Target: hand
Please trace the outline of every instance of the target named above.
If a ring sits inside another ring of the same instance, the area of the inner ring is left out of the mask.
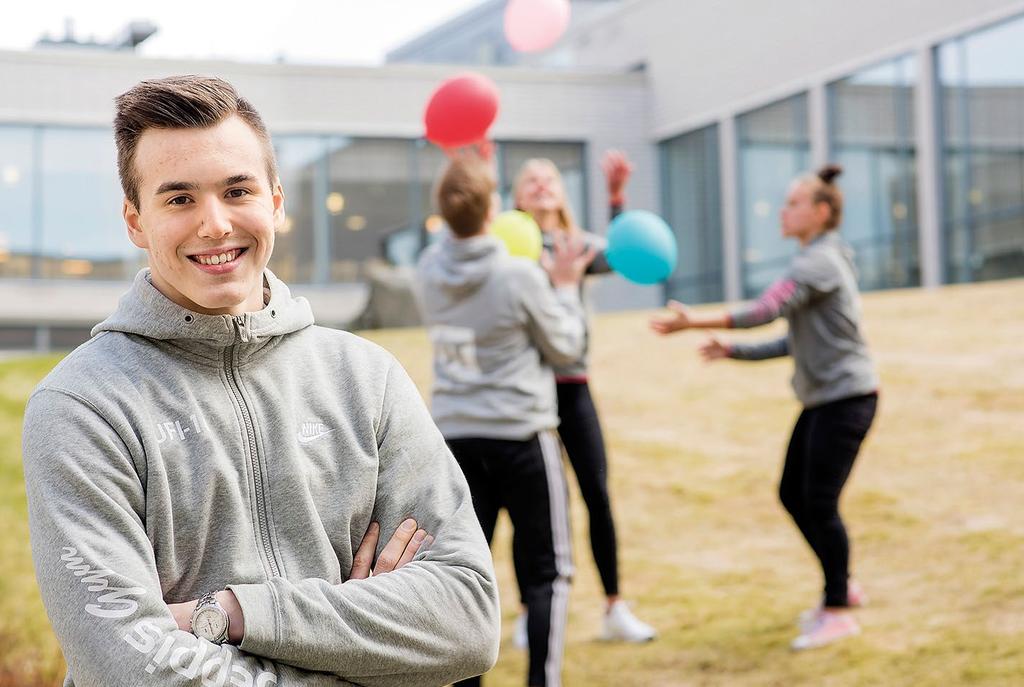
[[[700,355],[705,362],[711,362],[729,357],[730,347],[708,331],[708,339],[701,344],[699,348]]]
[[[495,144],[491,141],[486,139],[474,145],[475,146],[477,153],[482,159],[488,162],[494,162]]]
[[[488,163],[493,163],[494,161],[496,147],[493,141],[485,139],[465,146],[441,148],[442,150],[449,159],[455,159],[461,157],[466,157],[475,156]]]
[[[434,538],[422,529],[418,529],[415,519],[408,518],[398,528],[377,559],[377,564],[372,570],[373,575],[383,574],[399,569],[412,560],[416,553],[424,546],[429,547]],[[372,521],[353,558],[352,569],[348,579],[365,579],[371,575],[371,568],[379,539],[379,524]]]
[[[618,150],[607,150],[601,159],[601,167],[605,175],[609,197],[609,203],[613,205],[623,205],[625,200],[624,190],[633,170],[633,166],[623,152]]]
[[[597,255],[597,249],[592,246],[585,246],[585,242],[581,234],[577,232],[565,232],[559,231],[554,233],[553,247],[551,251],[544,250],[540,258],[541,267],[548,273],[554,287],[579,285],[587,268]]]
[[[665,335],[678,331],[687,329],[691,327],[693,318],[691,309],[687,306],[675,300],[670,300],[666,307],[674,313],[668,317],[654,318],[650,320],[650,328],[658,334]]]

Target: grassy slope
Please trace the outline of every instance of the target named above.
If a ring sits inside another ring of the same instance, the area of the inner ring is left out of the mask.
[[[855,547],[855,569],[873,600],[859,615],[865,635],[843,645],[797,656],[787,650],[797,612],[814,601],[820,582],[815,563],[777,503],[774,492],[785,442],[798,409],[788,388],[789,362],[700,364],[695,352],[700,333],[660,339],[646,333],[647,312],[606,315],[595,319],[593,384],[610,446],[613,501],[617,516],[624,592],[640,616],[660,628],[660,640],[645,646],[609,646],[592,641],[600,623],[600,587],[587,545],[585,513],[574,489],[574,519],[578,575],[573,593],[566,662],[567,685],[1008,685],[1024,679],[1024,578],[1019,574],[1024,528],[1019,506],[1024,490],[1024,280],[941,289],[870,294],[864,299],[868,334],[884,379],[880,413],[843,502]],[[28,551],[19,451],[20,415],[27,392],[55,361],[51,358],[0,363],[0,507],[5,525],[0,534],[0,684],[52,684],[61,667],[36,591]],[[424,390],[429,383],[429,346],[422,330],[395,330],[369,333],[401,359]],[[502,585],[506,639],[517,610],[505,520],[494,547]],[[526,658],[505,640],[499,665],[487,680],[491,686],[522,685]]]

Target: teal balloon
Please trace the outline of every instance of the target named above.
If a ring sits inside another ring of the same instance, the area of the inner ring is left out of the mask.
[[[608,245],[605,254],[609,264],[617,272],[630,281],[646,285],[658,283],[668,278],[675,269],[678,258],[678,248],[674,233],[665,221],[656,214],[643,210],[633,210],[622,213],[612,221],[607,234]]]

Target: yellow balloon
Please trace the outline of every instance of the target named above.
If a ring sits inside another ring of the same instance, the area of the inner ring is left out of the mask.
[[[542,250],[542,238],[540,229],[535,220],[526,212],[511,210],[499,214],[491,224],[490,231],[504,243],[510,255],[538,260]]]

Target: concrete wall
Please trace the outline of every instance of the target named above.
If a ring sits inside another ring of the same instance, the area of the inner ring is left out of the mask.
[[[725,1],[631,0],[615,13],[582,26],[567,41],[578,65],[602,68],[626,68],[645,63],[652,88],[651,136],[664,139],[733,113],[809,88],[811,84],[839,77],[878,60],[911,52],[936,41],[1024,11],[1024,3],[1017,0],[810,0],[731,0]]]

